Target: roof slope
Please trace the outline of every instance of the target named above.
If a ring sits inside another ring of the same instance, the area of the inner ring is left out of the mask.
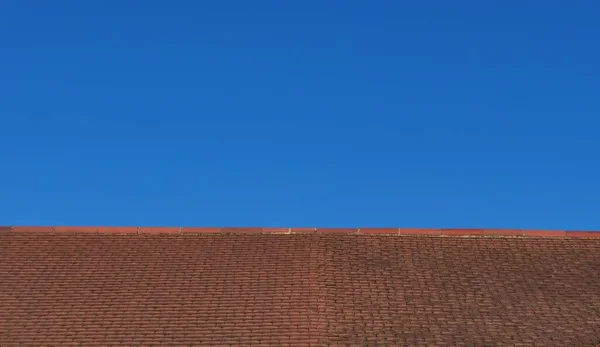
[[[242,229],[224,233],[203,233],[204,229],[195,229],[199,234],[182,234],[171,229],[120,229],[115,233],[98,233],[103,229],[45,229],[17,228],[0,232],[0,346],[248,346],[252,345],[269,346],[495,346],[500,345],[593,346],[600,341],[600,238],[538,237],[485,237],[433,236],[423,229],[420,235],[386,235],[391,229],[349,235],[346,228],[319,233],[264,234],[266,230]]]

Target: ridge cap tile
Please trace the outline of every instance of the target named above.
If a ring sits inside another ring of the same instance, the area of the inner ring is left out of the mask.
[[[446,229],[442,229],[442,235],[449,236],[484,236],[483,229],[467,228],[444,228]]]
[[[483,229],[483,235],[488,236],[523,236],[524,234],[522,229],[508,229],[493,228],[489,229]]]
[[[263,232],[263,228],[259,227],[224,227],[220,229],[222,233],[238,233],[247,234],[245,233],[252,234],[259,234]]]
[[[584,230],[552,230],[485,228],[375,228],[335,228],[331,227],[321,228],[314,228],[294,227],[290,228],[276,227],[162,227],[103,226],[0,226],[0,232],[4,233],[17,232],[48,233],[106,233],[129,234],[263,234],[333,234],[346,235],[350,234],[359,235],[405,235],[451,237],[466,237],[470,236],[495,237],[526,237],[600,238],[600,231]]]
[[[296,233],[300,233],[304,234],[307,233],[309,234],[314,233],[316,232],[316,228],[297,227],[294,227],[290,228],[292,234]]]
[[[566,235],[567,237],[576,238],[600,238],[600,231],[580,231],[574,230],[572,231],[568,230],[566,231]]]
[[[442,232],[442,229],[436,228],[400,228],[399,230],[399,234],[402,235],[425,235],[436,236],[440,236]]]
[[[335,228],[330,227],[326,228],[316,228],[316,232],[318,233],[337,234],[355,234],[359,231],[358,230],[357,228]]]
[[[524,236],[527,237],[563,237],[567,236],[566,231],[562,230],[524,230]]]
[[[181,229],[181,233],[184,234],[216,234],[221,233],[221,228],[219,227],[182,227]]]
[[[71,232],[80,233],[94,233],[98,232],[98,227],[94,226],[57,226],[55,227],[54,228],[54,232],[57,233],[67,233]]]
[[[270,228],[263,228],[263,232],[265,233],[276,234],[289,234],[291,229],[292,228],[282,228],[272,227]]]
[[[102,227],[98,226],[98,232],[103,233],[110,233],[129,234],[137,234],[140,227],[120,226]]]
[[[54,231],[54,227],[52,226],[13,226],[12,229],[15,232],[27,232],[46,233],[53,233]]]
[[[372,235],[398,235],[399,233],[399,228],[358,228],[358,232],[359,234]]]
[[[137,231],[141,234],[179,234],[181,228],[177,227],[139,227]]]

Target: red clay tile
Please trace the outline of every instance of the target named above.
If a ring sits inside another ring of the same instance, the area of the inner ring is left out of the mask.
[[[297,233],[302,234],[309,233],[315,233],[316,231],[316,229],[314,228],[291,228],[291,233],[295,234]]]
[[[399,233],[399,229],[397,228],[360,228],[359,231],[360,234],[373,235],[381,234],[392,235],[398,235]]]
[[[158,234],[177,234],[181,231],[179,227],[139,227],[138,231],[139,233]]]
[[[2,321],[5,331],[0,331],[0,346],[111,346],[115,345],[290,346],[480,346],[503,345],[594,346],[600,334],[600,318],[593,309],[600,300],[600,280],[592,276],[600,260],[600,239],[562,238],[524,240],[513,237],[481,238],[360,235],[345,238],[344,234],[288,235],[249,235],[205,234],[201,236],[161,235],[141,233],[125,237],[94,233],[74,235],[0,233],[0,274],[4,275],[0,293],[0,306],[10,319]],[[535,300],[523,300],[534,293]]]
[[[98,227],[98,232],[103,233],[110,233],[129,234],[137,234],[138,232],[138,227],[120,227],[117,226],[113,227]]]
[[[57,233],[73,232],[78,233],[93,233],[98,231],[98,227],[84,226],[56,226],[53,230]]]
[[[483,230],[481,229],[442,229],[442,235],[451,236],[483,236]]]
[[[13,229],[14,232],[24,232],[49,233],[53,232],[54,228],[55,227],[47,226],[14,226]]]
[[[524,230],[524,235],[527,237],[565,237],[566,235],[566,231],[552,230]]]
[[[12,227],[10,226],[0,226],[0,232],[8,232],[12,231]]]
[[[344,234],[353,234],[357,233],[357,228],[317,228],[316,231],[318,233],[325,233]]]
[[[567,237],[584,238],[600,238],[600,231],[567,231],[566,233]]]
[[[223,233],[230,234],[248,234],[246,233],[253,234],[258,234],[262,233],[263,229],[259,227],[226,227],[221,229],[222,234]]]
[[[483,229],[483,234],[487,236],[523,236],[523,230],[519,229]]]
[[[219,227],[185,227],[181,228],[181,233],[184,234],[216,234],[221,233],[221,228]]]
[[[441,229],[419,228],[400,228],[399,233],[401,235],[441,235],[442,230]]]
[[[600,259],[600,238],[556,237],[547,239],[507,237],[474,238],[464,237],[419,237],[425,229],[417,229],[417,236],[392,237],[380,234],[346,237],[342,234],[241,235],[217,234],[190,235],[138,233],[124,237],[100,233],[64,234],[0,233],[0,326],[0,346],[155,346],[256,346],[489,346],[493,345],[590,346],[597,344],[600,333],[600,317],[595,309],[600,301],[600,278],[595,275]]]
[[[282,234],[286,234],[290,232],[290,228],[263,228],[263,232],[266,233]]]

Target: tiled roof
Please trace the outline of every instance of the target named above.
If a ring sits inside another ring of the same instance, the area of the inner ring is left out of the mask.
[[[390,346],[595,346],[600,340],[600,233],[586,232],[467,229],[394,229],[234,228],[0,227],[0,346]]]

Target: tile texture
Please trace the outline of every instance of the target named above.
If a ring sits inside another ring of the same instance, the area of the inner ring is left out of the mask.
[[[577,238],[453,237],[331,233],[265,234],[243,229],[246,233],[194,233],[190,234],[148,233],[88,233],[0,232],[0,346],[399,346],[595,346],[600,340],[600,238]]]

